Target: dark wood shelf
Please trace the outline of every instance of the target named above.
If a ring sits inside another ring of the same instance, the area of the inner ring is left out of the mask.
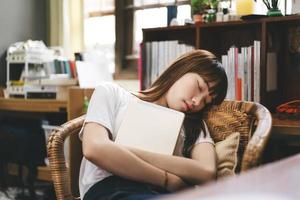
[[[44,99],[29,99],[9,98],[0,98],[0,110],[12,111],[33,112],[59,112],[63,111],[66,112],[67,108],[67,101],[54,100]]]
[[[295,21],[299,22],[299,19],[300,15],[296,14],[294,15],[290,15],[282,17],[267,17],[259,20],[261,20],[268,23],[272,22],[270,23],[285,22],[291,22]]]
[[[234,45],[238,48],[253,45],[253,41],[257,40],[261,41],[261,57],[260,62],[261,70],[260,72],[261,76],[260,91],[261,103],[268,108],[271,112],[275,111],[276,106],[288,101],[300,98],[300,92],[296,89],[295,85],[300,85],[300,70],[296,70],[293,62],[294,54],[289,51],[289,29],[295,27],[295,26],[300,27],[300,15],[289,15],[291,16],[277,17],[268,17],[252,20],[243,20],[223,22],[205,23],[198,25],[175,26],[143,29],[143,42],[175,40],[195,46],[196,49],[203,49],[211,51],[220,59],[222,55],[227,54],[228,49]],[[276,52],[277,56],[277,64],[278,68],[277,75],[277,89],[274,91],[266,91],[267,63],[267,56],[268,52]],[[141,70],[145,73],[146,73],[146,70]],[[147,86],[143,85],[143,89]]]
[[[204,23],[196,26],[194,25],[143,29],[143,42],[177,40],[181,43],[193,45],[197,49],[204,49],[213,52],[220,60],[222,55],[227,55],[228,49],[234,46],[238,48],[252,46],[255,40],[261,41],[260,58],[260,94],[261,104],[268,108],[271,112],[275,112],[277,106],[285,102],[295,99],[300,99],[300,90],[296,88],[300,85],[300,55],[290,51],[290,31],[300,27],[300,15],[291,15],[293,16],[275,17],[268,17],[252,20],[244,20],[224,22]],[[298,153],[300,148],[300,120],[282,119],[273,114],[272,133],[266,150],[262,159],[263,163],[270,162]],[[273,91],[267,91],[267,57],[269,52],[275,52],[277,56],[277,88]],[[142,66],[142,77],[146,76],[147,71],[145,66]],[[142,60],[142,64],[146,65],[145,60]],[[148,86],[143,84],[143,89]],[[143,81],[144,84],[148,83]]]
[[[160,27],[150,28],[142,29],[144,33],[145,32],[158,31],[165,31],[180,30],[195,29],[196,27],[196,25],[178,25],[180,26],[176,26]]]
[[[281,119],[277,117],[279,116],[273,115],[272,116],[273,123],[272,127],[272,131],[275,133],[278,133],[287,135],[300,136],[300,119]]]
[[[202,28],[213,27],[219,28],[217,27],[223,27],[221,28],[225,27],[240,26],[248,26],[253,24],[254,25],[260,24],[262,22],[258,20],[253,20],[249,21],[251,20],[246,21],[242,20],[239,20],[235,21],[219,22],[207,23],[203,23],[196,27]]]
[[[300,18],[300,15],[288,15],[290,16],[278,17],[265,17],[260,19],[248,20],[238,20],[234,21],[218,22],[206,23],[202,23],[198,25],[185,25],[173,26],[163,27],[149,28],[143,29],[143,32],[169,31],[176,30],[183,30],[199,28],[212,27],[219,27],[248,25],[255,24],[260,24],[264,22],[267,23],[273,23],[292,22],[299,22]]]

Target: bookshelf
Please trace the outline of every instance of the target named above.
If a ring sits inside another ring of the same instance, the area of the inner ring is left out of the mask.
[[[197,49],[203,49],[211,51],[221,60],[221,56],[226,54],[230,47],[234,45],[241,51],[241,47],[248,47],[253,45],[255,40],[260,42],[260,63],[259,61],[260,74],[259,91],[260,103],[267,107],[272,113],[275,113],[276,106],[291,100],[300,99],[300,91],[298,85],[300,85],[300,53],[291,52],[291,44],[298,43],[298,40],[290,42],[290,30],[299,28],[299,34],[295,34],[299,39],[299,50],[300,48],[300,15],[292,15],[294,16],[272,17],[248,21],[241,21],[219,22],[196,25],[143,29],[143,42],[141,46],[142,54],[140,70],[141,76],[142,90],[148,86],[145,80],[148,71],[145,66],[147,53],[145,47],[147,42],[173,40],[177,40],[181,43],[192,45]],[[300,120],[280,119],[274,114],[273,115],[272,135],[262,160],[264,162],[269,162],[289,156],[299,152],[300,142]],[[277,67],[277,73],[269,73],[273,66],[267,65],[268,52],[275,52],[277,56],[275,60]],[[267,75],[275,74],[277,88],[274,90],[267,90]]]
[[[221,60],[221,56],[226,54],[230,47],[234,45],[239,48],[253,45],[254,40],[260,41],[260,95],[260,102],[268,108],[271,112],[275,111],[276,106],[287,101],[300,98],[300,93],[296,86],[300,84],[300,67],[294,67],[295,62],[292,62],[296,53],[289,52],[289,32],[291,28],[300,26],[300,15],[292,15],[294,16],[274,17],[268,17],[256,20],[240,21],[219,22],[195,25],[143,29],[142,61],[141,72],[142,88],[149,86],[143,80],[147,75],[147,71],[145,68],[145,59],[147,55],[145,52],[145,43],[149,42],[158,41],[177,40],[181,43],[192,45],[197,49],[203,49],[211,51]],[[267,61],[267,56],[268,52],[275,52],[277,56],[277,90],[266,91]],[[300,58],[299,63],[300,66]]]

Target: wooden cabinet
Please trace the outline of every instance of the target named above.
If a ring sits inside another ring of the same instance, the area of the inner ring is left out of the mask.
[[[46,118],[55,118],[54,121],[56,121],[57,125],[62,124],[69,120],[73,119],[83,114],[84,114],[84,98],[90,99],[93,89],[82,89],[78,87],[71,87],[68,91],[68,100],[66,101],[53,100],[41,99],[21,99],[11,98],[7,99],[0,95],[0,113],[9,113],[10,116],[16,116],[16,115],[20,118],[28,118],[29,115],[34,116]],[[72,155],[76,155],[76,152],[81,150],[81,146],[78,136],[70,138],[69,150],[70,154],[69,159],[77,159]],[[49,166],[39,166],[38,169],[37,179],[50,181],[52,180]],[[17,175],[17,166],[11,165],[9,173]]]
[[[294,15],[295,16],[275,17],[269,17],[256,20],[208,23],[204,23],[197,26],[193,25],[143,29],[142,60],[141,71],[142,89],[148,86],[144,80],[147,74],[147,70],[145,70],[146,60],[145,45],[147,42],[160,41],[177,40],[181,43],[192,45],[197,49],[203,49],[211,51],[220,59],[222,55],[227,54],[228,49],[233,45],[239,48],[247,46],[253,45],[255,39],[261,41],[260,58],[260,102],[265,106],[273,113],[275,113],[275,108],[282,103],[300,98],[300,91],[299,87],[300,83],[300,16]],[[273,121],[273,129],[270,141],[265,157],[266,162],[275,160],[299,152],[300,142],[300,120],[284,120],[278,119],[274,114]],[[267,91],[267,56],[268,52],[275,52],[277,56],[276,65],[277,63],[277,89],[272,91]],[[283,144],[283,137],[286,142]]]
[[[295,99],[300,99],[300,91],[297,86],[300,85],[300,58],[299,65],[295,66],[294,57],[298,58],[300,53],[291,52],[291,36],[289,35],[293,27],[300,27],[300,16],[286,16],[284,17],[276,17],[264,18],[257,20],[208,23],[204,23],[197,26],[193,25],[145,29],[143,29],[143,43],[154,41],[178,40],[183,43],[192,45],[197,49],[203,49],[211,51],[219,58],[223,55],[227,54],[228,49],[232,46],[240,47],[253,45],[254,40],[261,40],[260,59],[260,95],[261,103],[273,112],[276,106],[284,102]],[[267,73],[266,69],[268,52],[276,52],[277,56],[277,64],[278,68],[277,79],[277,89],[270,92],[266,90],[266,77]],[[146,76],[145,63],[145,54],[142,55],[142,80]],[[143,83],[142,88],[148,87]]]

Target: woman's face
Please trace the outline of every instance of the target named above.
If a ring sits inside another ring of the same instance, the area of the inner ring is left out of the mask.
[[[209,89],[207,84],[204,80],[199,74],[195,73],[188,73],[184,75],[174,83],[160,101],[166,106],[172,109],[183,112],[188,113],[198,112],[206,106],[204,105],[211,103],[213,99],[213,97],[209,95]]]

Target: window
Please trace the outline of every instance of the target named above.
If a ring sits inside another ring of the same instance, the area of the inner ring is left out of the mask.
[[[191,18],[191,9],[189,3],[189,1],[185,0],[134,0],[124,5],[123,10],[126,14],[125,15],[127,20],[133,21],[133,24],[130,24],[131,30],[124,31],[123,37],[126,38],[124,49],[122,57],[124,58],[120,61],[125,69],[133,71],[137,71],[137,60],[139,56],[140,44],[142,41],[142,29],[144,28],[163,27],[167,26],[167,6],[172,5],[177,5],[177,19],[180,24],[184,24],[184,19]]]
[[[139,45],[142,41],[143,37],[142,32],[142,28],[146,28],[161,27],[167,26],[167,9],[166,7],[162,7],[160,8],[154,8],[139,10],[136,11],[134,15],[134,42],[133,47],[134,45],[133,54],[136,54],[135,55],[139,54]],[[190,18],[190,16],[191,10],[190,5],[179,5],[177,9],[177,18],[179,22],[179,24],[184,24],[184,19],[189,18]]]
[[[84,0],[84,17],[85,15],[84,24],[84,42],[85,48],[87,52],[92,51],[96,52],[102,59],[106,59],[106,63],[107,63],[111,72],[115,71],[114,63],[115,47],[114,49],[115,43],[115,23],[114,4],[114,0]]]
[[[143,37],[142,32],[142,28],[162,27],[167,25],[167,10],[164,6],[164,8],[154,8],[142,10],[137,10],[134,14],[134,43],[133,52],[131,52],[135,55],[139,53],[139,45],[142,41]]]
[[[177,18],[180,24],[184,24],[184,19],[190,18],[191,9],[188,0],[104,0],[84,0],[84,11],[85,15],[84,24],[84,38],[85,48],[88,50],[92,49],[101,50],[107,59],[115,65],[115,78],[137,78],[137,64],[139,52],[139,46],[142,41],[142,28],[160,27],[167,26],[167,5],[177,5]]]

